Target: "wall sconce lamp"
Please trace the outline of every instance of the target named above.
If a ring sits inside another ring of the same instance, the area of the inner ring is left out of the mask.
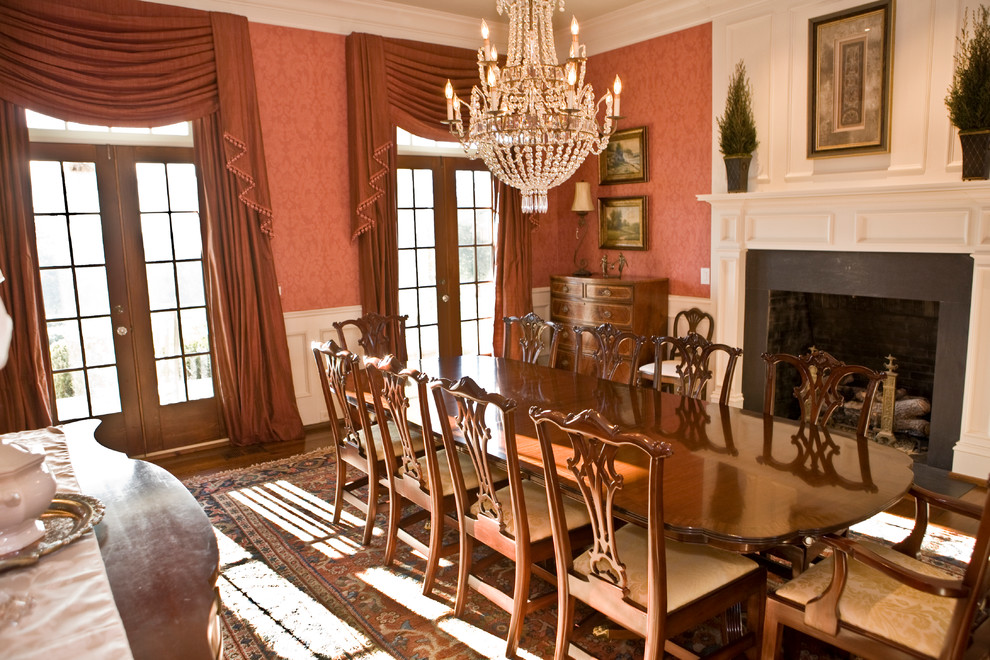
[[[590,183],[583,181],[575,183],[575,192],[571,210],[579,216],[575,234],[577,245],[576,243],[573,261],[576,269],[572,276],[588,277],[592,274],[587,268],[587,259],[578,260],[578,254],[586,225],[586,215],[595,209],[591,198]]]

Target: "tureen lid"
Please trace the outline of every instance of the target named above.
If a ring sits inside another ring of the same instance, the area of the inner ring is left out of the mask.
[[[32,452],[27,448],[15,442],[0,443],[0,477],[40,463],[44,461],[44,456],[40,454]]]

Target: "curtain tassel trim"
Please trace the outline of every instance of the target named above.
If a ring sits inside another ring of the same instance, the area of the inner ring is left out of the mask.
[[[352,233],[352,241],[356,240],[359,236],[372,228],[378,219],[364,212],[385,196],[385,190],[382,181],[388,174],[388,162],[384,155],[392,149],[392,143],[390,142],[377,147],[373,153],[373,158],[381,167],[370,175],[369,184],[375,191],[372,196],[359,203],[356,209],[357,216],[364,222]]]
[[[256,187],[256,181],[249,173],[238,167],[234,163],[246,155],[247,149],[246,143],[227,132],[224,132],[224,140],[237,151],[226,161],[226,168],[244,183],[244,187],[238,194],[239,201],[249,208],[258,213],[261,217],[260,230],[270,238],[274,238],[273,227],[273,213],[271,209],[262,206],[249,197],[249,193]]]

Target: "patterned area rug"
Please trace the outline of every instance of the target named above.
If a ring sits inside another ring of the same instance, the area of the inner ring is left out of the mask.
[[[379,520],[371,547],[360,546],[360,521],[346,508],[339,526],[332,525],[332,497],[335,474],[332,453],[324,450],[212,476],[207,481],[189,481],[185,484],[205,509],[216,530],[221,554],[221,574],[218,584],[223,603],[222,620],[225,660],[356,658],[463,659],[503,657],[507,615],[472,591],[463,617],[455,618],[452,613],[457,566],[443,563],[433,599],[422,596],[420,588],[425,561],[401,543],[396,563],[388,568],[382,566],[384,517]],[[552,607],[527,615],[519,655],[523,658],[553,658],[556,608]],[[642,642],[635,640],[608,640],[590,636],[578,642],[598,657],[624,659],[642,657]],[[793,657],[808,660],[833,660],[849,657],[809,640],[794,640]],[[678,641],[700,654],[719,643],[717,624],[699,628]],[[512,569],[507,562],[494,567],[510,582]],[[884,526],[865,532],[879,539],[888,531]],[[546,590],[548,585],[534,584],[534,591]]]

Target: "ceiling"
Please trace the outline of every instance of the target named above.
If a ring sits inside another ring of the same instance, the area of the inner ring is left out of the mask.
[[[192,8],[240,14],[255,22],[341,34],[360,32],[475,49],[480,45],[479,21],[485,17],[492,30],[492,37],[496,44],[506,43],[507,35],[506,20],[496,12],[496,0],[155,0],[164,3]],[[566,39],[571,16],[576,16],[581,27],[581,41],[586,44],[589,55],[599,53],[711,21],[718,15],[753,5],[770,3],[774,0],[565,0],[564,12],[556,12],[555,27],[558,41]]]

